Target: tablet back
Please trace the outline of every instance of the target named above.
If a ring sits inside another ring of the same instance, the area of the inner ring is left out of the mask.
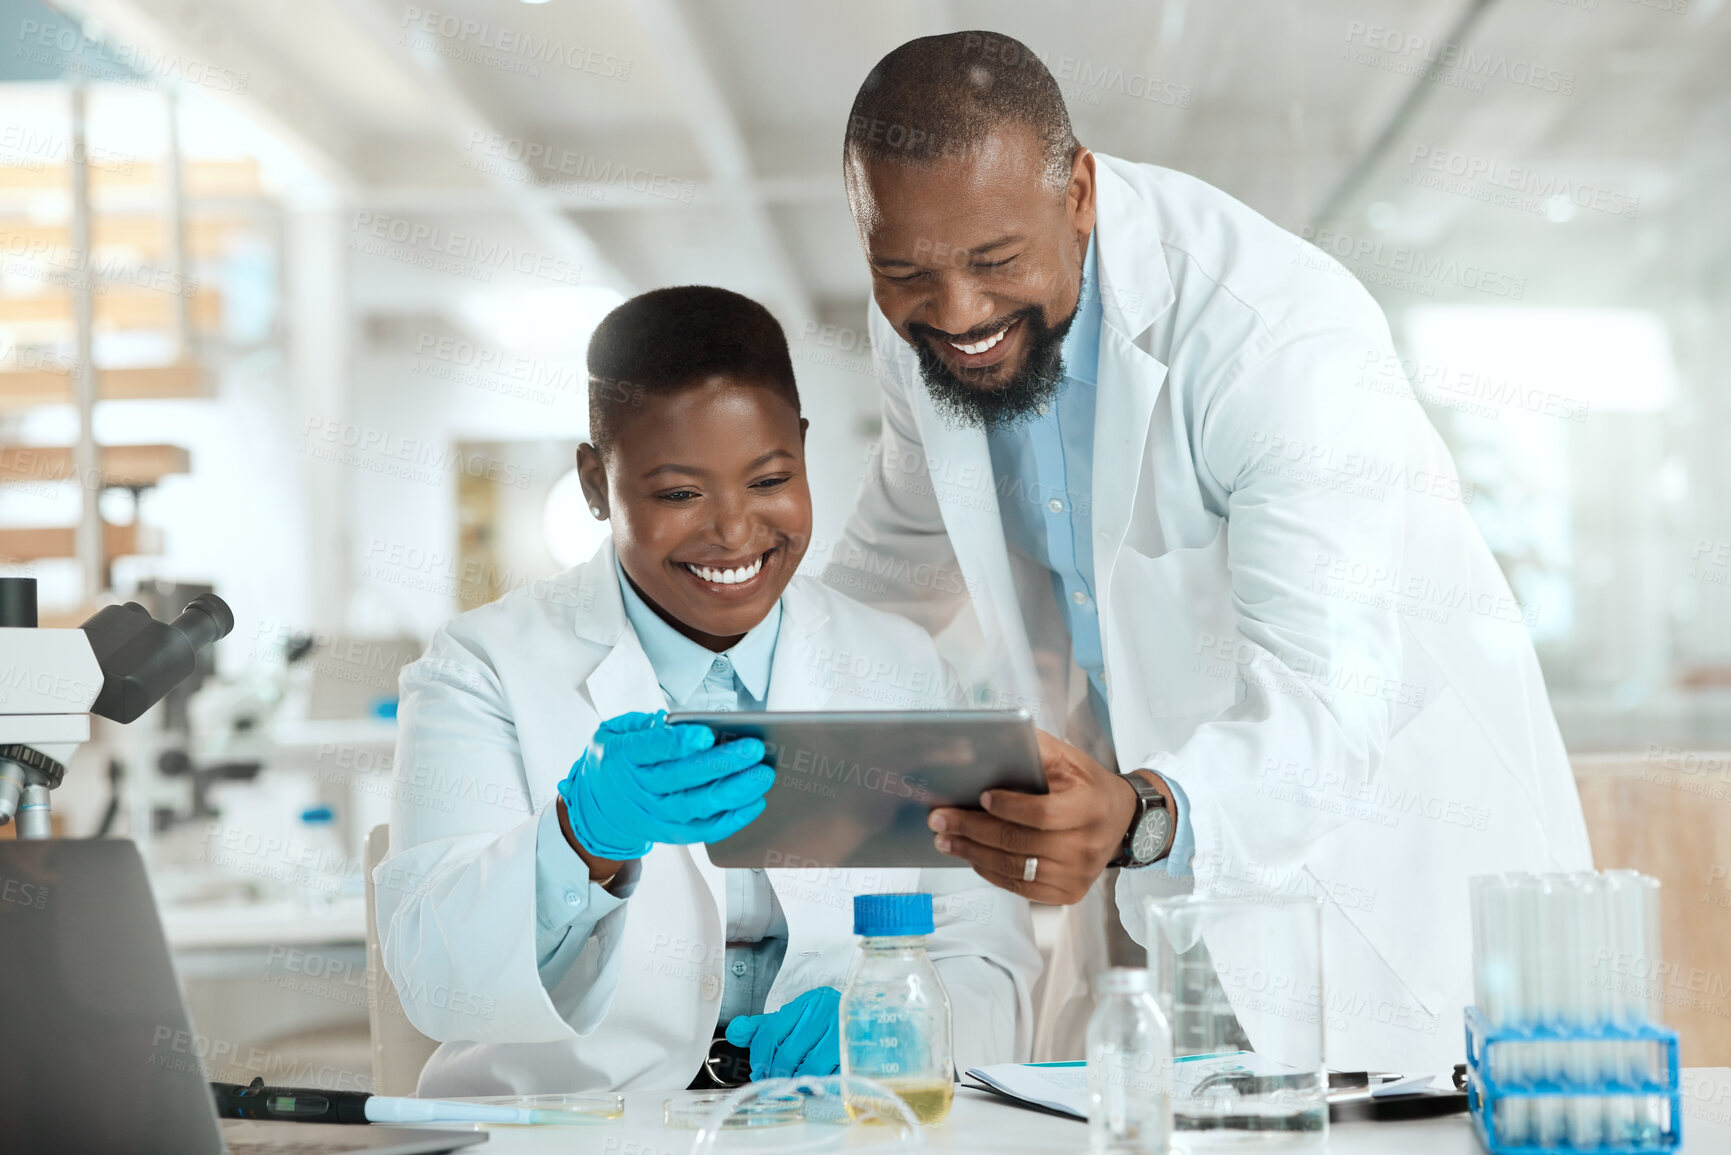
[[[893,711],[875,712],[677,713],[669,721],[708,724],[722,740],[748,736],[763,739],[777,773],[764,813],[737,834],[709,846],[709,858],[719,866],[751,868],[854,867],[957,867],[960,862],[937,851],[926,823],[930,810],[944,805],[978,810],[979,795],[990,788],[1045,794],[1046,786],[1031,718],[1023,711]]]

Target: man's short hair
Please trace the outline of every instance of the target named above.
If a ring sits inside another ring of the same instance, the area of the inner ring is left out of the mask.
[[[913,39],[885,55],[864,79],[853,104],[844,141],[844,167],[850,159],[892,160],[919,165],[976,156],[991,133],[1009,124],[1033,129],[1042,145],[1042,180],[1056,191],[1068,185],[1076,142],[1062,94],[1047,67],[1029,48],[1014,38],[984,31],[966,31]]]
[[[680,286],[653,290],[631,298],[611,311],[594,330],[588,348],[590,442],[602,450],[634,409],[653,396],[671,394],[718,375],[740,379],[763,386],[786,398],[798,414],[800,404],[787,341],[780,325],[764,306],[738,293],[710,286]]]

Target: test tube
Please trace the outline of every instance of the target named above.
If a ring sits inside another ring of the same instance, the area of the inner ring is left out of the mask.
[[[1529,1010],[1533,1025],[1560,1031],[1566,1028],[1564,999],[1567,969],[1564,950],[1558,948],[1566,939],[1563,924],[1563,879],[1557,875],[1542,875],[1531,884],[1532,912],[1523,934],[1524,970],[1528,980]],[[1541,1147],[1561,1147],[1566,1137],[1566,1102],[1558,1096],[1542,1096],[1533,1101],[1532,1142]],[[1536,1081],[1560,1087],[1568,1077],[1563,1063],[1564,1045],[1553,1039],[1533,1044],[1534,1052],[1529,1060],[1529,1072]]]
[[[1648,981],[1642,985],[1646,996],[1643,1017],[1647,1023],[1656,1026],[1663,1025],[1665,970],[1662,964],[1662,931],[1659,881],[1638,873],[1635,878],[1641,906],[1641,951],[1647,962]],[[1648,1144],[1656,1144],[1669,1126],[1669,1097],[1664,1095],[1650,1095],[1643,1099],[1637,1116],[1639,1133]],[[1668,1082],[1669,1074],[1664,1048],[1655,1040],[1640,1043],[1646,1080],[1649,1085],[1662,1086]]]
[[[1608,1017],[1616,1027],[1628,1029],[1637,1026],[1641,1015],[1636,1005],[1635,979],[1639,913],[1638,895],[1631,871],[1606,871],[1602,877],[1603,900],[1600,906],[1608,945],[1595,966],[1595,978],[1603,988]],[[1628,1095],[1611,1095],[1606,1108],[1606,1141],[1613,1146],[1632,1146],[1636,1133],[1636,1101]],[[1630,1090],[1640,1082],[1640,1044],[1616,1041],[1608,1044],[1607,1080]]]
[[[1475,1004],[1483,1014],[1489,1028],[1494,1030],[1510,1024],[1511,987],[1515,976],[1509,953],[1510,943],[1507,921],[1507,881],[1501,874],[1469,878],[1469,901],[1472,920]],[[1489,1077],[1500,1084],[1509,1077],[1507,1048],[1504,1043],[1484,1052],[1481,1057],[1487,1064]]]
[[[1472,943],[1474,1003],[1489,1019],[1491,1014],[1485,976],[1490,951],[1485,920],[1486,915],[1487,893],[1497,884],[1497,875],[1480,875],[1468,877],[1469,909]]]
[[[1601,888],[1597,877],[1588,872],[1566,876],[1562,900],[1565,905],[1564,938],[1558,945],[1566,963],[1565,1003],[1569,1030],[1584,1033],[1602,1028],[1603,1020],[1597,992],[1591,980],[1593,967],[1603,933],[1598,901]],[[1602,1146],[1604,1134],[1604,1097],[1599,1095],[1575,1095],[1567,1101],[1567,1131],[1570,1145],[1582,1151]],[[1567,1082],[1578,1088],[1594,1086],[1602,1081],[1602,1045],[1597,1041],[1582,1039],[1564,1044]]]
[[[1502,946],[1487,967],[1487,989],[1500,993],[1501,1013],[1497,1026],[1520,1027],[1529,1026],[1530,1012],[1525,971],[1524,928],[1532,916],[1532,875],[1503,875],[1488,912],[1492,938]],[[1498,1140],[1512,1147],[1527,1144],[1532,1133],[1532,1099],[1510,1096],[1499,1101],[1496,1107]],[[1499,1045],[1492,1074],[1507,1089],[1525,1087],[1529,1080],[1529,1043],[1507,1042]]]

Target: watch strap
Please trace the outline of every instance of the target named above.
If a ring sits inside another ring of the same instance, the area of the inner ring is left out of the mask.
[[[1131,773],[1123,776],[1136,792],[1139,805],[1125,834],[1117,855],[1109,865],[1117,867],[1132,867],[1148,865],[1169,853],[1176,837],[1176,815],[1171,812],[1164,794],[1139,774]],[[1156,808],[1167,809],[1172,821],[1164,844],[1153,858],[1144,862],[1135,857],[1133,847],[1142,823],[1150,810]]]

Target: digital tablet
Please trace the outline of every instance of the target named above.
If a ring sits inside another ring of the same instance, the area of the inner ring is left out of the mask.
[[[745,829],[708,847],[711,860],[718,866],[744,868],[860,867],[960,867],[964,862],[936,851],[927,813],[938,806],[977,809],[980,793],[993,788],[1043,795],[1047,787],[1031,717],[1018,711],[676,712],[667,721],[707,725],[721,741],[750,736],[766,743],[766,761],[778,771],[763,813]]]

